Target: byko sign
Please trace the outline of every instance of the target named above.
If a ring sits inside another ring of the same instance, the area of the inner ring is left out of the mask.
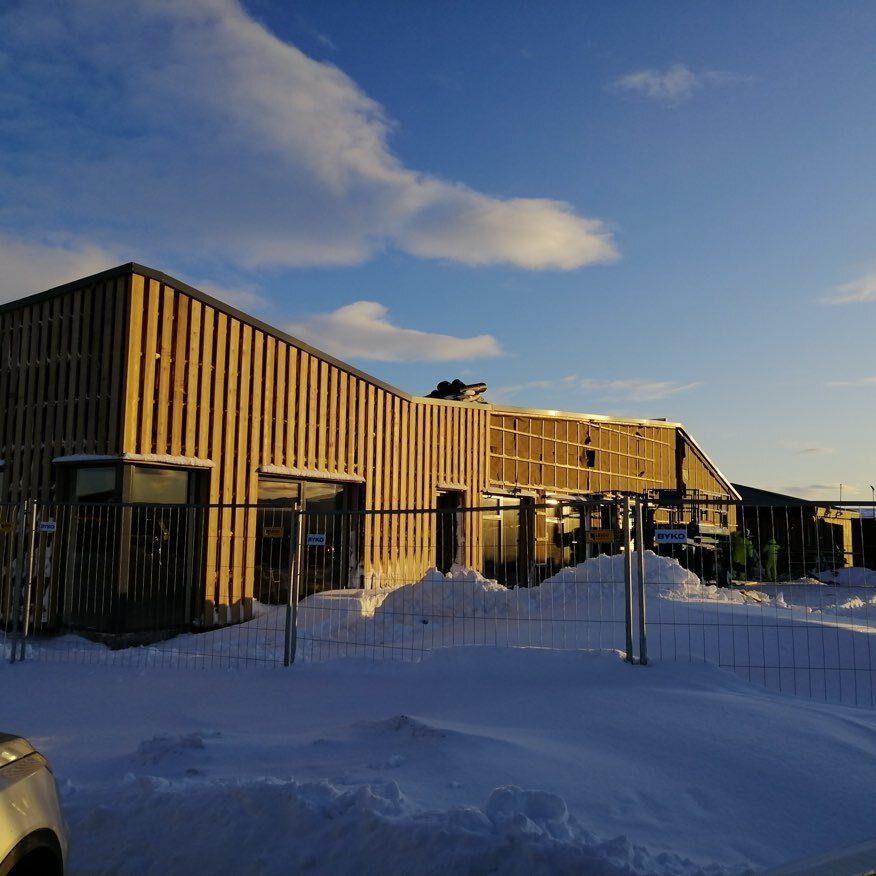
[[[655,529],[655,542],[659,544],[684,544],[687,540],[687,529]]]

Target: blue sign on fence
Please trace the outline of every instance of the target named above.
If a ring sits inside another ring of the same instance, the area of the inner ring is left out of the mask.
[[[686,529],[655,529],[655,542],[659,544],[685,543],[687,540],[687,533]]]

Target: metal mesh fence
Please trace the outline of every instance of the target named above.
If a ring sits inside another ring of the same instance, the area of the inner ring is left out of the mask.
[[[634,497],[539,504],[513,497],[495,497],[479,509],[454,506],[422,511],[327,511],[288,501],[249,506],[131,505],[109,504],[0,506],[0,644],[8,663],[30,658],[143,666],[277,666],[342,657],[417,660],[434,648],[468,646],[617,651],[633,662],[684,661],[713,663],[769,688],[834,702],[876,707],[876,535],[871,507],[827,505],[766,506],[690,500],[672,505]]]

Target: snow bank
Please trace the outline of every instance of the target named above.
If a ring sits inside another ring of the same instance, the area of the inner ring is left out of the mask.
[[[817,573],[817,579],[826,584],[851,587],[876,587],[876,571],[866,568],[854,567],[824,571]]]
[[[75,848],[70,874],[104,873],[168,876],[196,873],[227,873],[278,876],[301,873],[359,876],[501,873],[507,876],[596,873],[606,876],[722,874],[732,871],[713,865],[704,867],[675,854],[653,854],[622,836],[603,842],[580,826],[561,797],[545,790],[524,790],[513,785],[495,789],[483,806],[457,806],[441,810],[422,809],[410,801],[391,778],[347,788],[328,780],[301,783],[291,778],[246,778],[221,782],[196,776],[177,779],[130,775],[109,797],[105,788],[80,791],[68,785],[63,796],[64,810],[74,837],[88,837]],[[143,843],[146,826],[160,829],[160,842]]]

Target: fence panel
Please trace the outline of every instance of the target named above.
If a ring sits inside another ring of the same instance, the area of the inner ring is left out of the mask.
[[[559,649],[625,649],[627,624],[622,565],[609,577],[601,565],[568,565],[613,545],[609,539],[587,541],[590,515],[602,514],[603,506],[539,506],[508,502],[487,507],[359,514],[314,515],[302,512],[305,547],[301,555],[302,602],[298,611],[298,657],[305,660],[321,660],[344,655],[415,660],[434,648],[459,646],[532,647]],[[358,568],[356,551],[335,553],[321,535],[338,529],[356,534],[364,531],[364,516],[370,516],[372,538],[368,550],[374,562]],[[463,563],[470,538],[477,541],[483,574]],[[322,571],[330,564],[336,581],[347,581],[353,588],[326,587]],[[358,570],[366,586],[358,588],[354,576]]]
[[[451,494],[437,510],[368,512],[344,510],[287,499],[251,506],[123,505],[110,503],[0,506],[0,641],[6,661],[32,658],[165,666],[273,666],[338,657],[416,660],[434,648],[461,646],[612,650],[634,660],[708,661],[769,688],[836,702],[876,707],[876,532],[872,509],[834,505],[750,505],[695,499],[667,503],[657,497],[536,504],[516,497],[495,497],[482,508],[460,508]]]
[[[648,654],[655,659],[710,662],[768,688],[833,702],[876,707],[876,555],[871,508],[800,504],[789,506],[740,504],[734,508],[737,526],[726,532],[709,531],[706,537],[692,524],[683,543],[656,543],[653,558],[646,570]],[[708,501],[695,503],[695,510],[709,509]]]

